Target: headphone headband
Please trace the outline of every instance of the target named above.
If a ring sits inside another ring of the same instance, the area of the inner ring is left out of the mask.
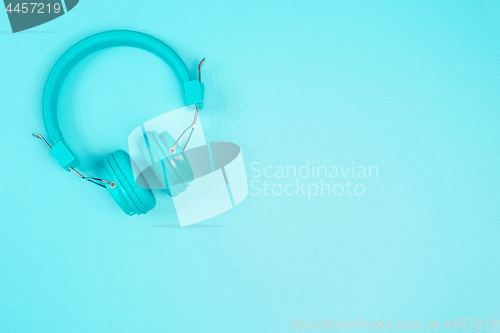
[[[43,103],[42,108],[44,124],[47,131],[49,142],[55,143],[50,150],[51,155],[55,158],[62,167],[67,169],[76,167],[79,163],[65,143],[59,124],[57,109],[57,104],[60,90],[65,79],[74,66],[90,54],[107,48],[123,46],[134,47],[148,51],[156,55],[166,62],[173,70],[183,85],[186,105],[196,104],[199,108],[203,108],[204,85],[197,80],[190,80],[188,69],[180,57],[167,45],[157,38],[139,32],[124,30],[115,30],[95,34],[77,43],[64,53],[51,70],[46,82],[43,95]]]

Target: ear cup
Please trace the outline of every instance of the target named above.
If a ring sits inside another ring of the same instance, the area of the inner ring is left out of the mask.
[[[107,185],[107,189],[124,212],[129,215],[139,214],[144,214],[155,207],[156,201],[154,196],[151,190],[139,187],[135,181],[129,154],[122,150],[117,150],[106,158],[104,167],[101,172],[104,179],[110,179],[116,183],[116,187],[114,189]]]
[[[174,168],[185,183],[187,184],[193,180],[194,176],[192,168],[183,150],[180,146],[176,146],[176,154],[171,155],[173,160],[175,164]],[[175,139],[166,131],[159,135],[161,142],[167,147],[172,147],[175,143]]]
[[[140,145],[141,152],[148,161],[151,161],[153,173],[158,180],[163,185],[170,196],[174,197],[187,189],[188,183],[194,179],[192,169],[187,159],[180,146],[176,146],[176,153],[172,154],[168,151],[175,143],[174,139],[166,131],[160,135],[155,131],[149,131],[145,133],[145,145]]]
[[[144,140],[140,140],[139,149],[150,165],[149,169],[152,171],[152,175],[155,179],[154,180],[148,177],[147,181],[151,184],[154,184],[155,188],[164,188],[169,196],[176,196],[185,190],[186,186],[173,168],[168,157],[169,156],[168,149],[160,145],[159,137],[155,133],[147,131],[144,135]]]
[[[170,195],[174,197],[181,193],[185,191],[188,185],[187,183],[176,169],[177,165],[173,159],[173,155],[169,153],[169,148],[173,146],[174,143],[170,146],[164,144],[159,136],[156,131],[148,132],[148,136],[151,147],[157,152],[157,155],[161,161],[164,171],[167,175],[168,186],[166,188],[167,192],[170,192]]]

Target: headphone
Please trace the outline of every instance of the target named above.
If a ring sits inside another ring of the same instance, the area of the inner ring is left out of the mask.
[[[163,183],[167,192],[171,196],[175,196],[186,190],[190,183],[194,178],[193,171],[186,157],[184,150],[192,134],[198,118],[198,111],[203,108],[204,85],[201,81],[200,69],[204,62],[203,58],[198,67],[199,80],[191,80],[187,67],[178,55],[167,45],[155,37],[140,32],[125,30],[115,30],[95,34],[79,42],[66,51],[56,63],[49,74],[44,89],[42,110],[44,123],[47,133],[48,140],[39,134],[32,134],[37,138],[41,139],[47,146],[52,157],[56,159],[59,165],[67,171],[71,171],[79,177],[102,187],[106,188],[120,208],[129,216],[145,214],[156,206],[156,200],[151,189],[139,186],[134,178],[133,163],[128,153],[122,150],[118,150],[108,155],[104,161],[104,166],[100,171],[100,178],[84,176],[75,169],[80,163],[66,143],[59,124],[57,109],[58,98],[63,82],[71,70],[83,59],[91,54],[107,48],[125,46],[139,48],[150,52],[156,55],[166,62],[174,71],[177,77],[182,83],[186,105],[195,105],[196,109],[193,122],[176,140],[167,132],[159,133],[155,131],[144,132],[144,146],[140,148],[142,154],[147,155],[153,162],[152,171],[158,180]],[[183,149],[178,144],[180,139],[191,128],[191,132]]]

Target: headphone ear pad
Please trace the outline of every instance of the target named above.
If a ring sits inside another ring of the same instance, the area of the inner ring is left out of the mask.
[[[174,197],[185,191],[189,184],[193,179],[193,172],[188,160],[180,146],[176,147],[177,152],[173,154],[169,153],[169,148],[175,145],[175,140],[166,131],[160,135],[155,131],[148,131],[144,133],[144,140],[140,140],[139,148],[142,154],[151,164],[151,169],[159,185],[163,187],[169,196]]]
[[[106,187],[114,199],[123,211],[128,215],[141,214],[145,214],[156,206],[156,201],[151,189],[146,189],[138,186],[134,178],[130,157],[128,153],[122,150],[117,150],[106,158],[104,163],[105,165],[101,172],[103,179],[110,179],[116,183],[116,188],[111,188],[108,184]]]
[[[175,149],[177,150],[176,154],[172,155],[172,157],[176,165],[175,169],[184,182],[187,184],[192,181],[193,181],[194,177],[193,171],[191,166],[182,148],[179,146]],[[161,142],[167,147],[172,147],[175,143],[175,139],[166,131],[159,135]]]

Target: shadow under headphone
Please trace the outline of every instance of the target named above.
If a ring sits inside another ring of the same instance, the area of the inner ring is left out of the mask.
[[[182,83],[186,105],[195,105],[196,109],[193,124],[194,130],[199,109],[203,108],[204,86],[200,79],[191,81],[187,67],[178,55],[167,45],[158,39],[143,33],[125,30],[116,30],[99,33],[89,37],[79,42],[66,51],[53,67],[49,75],[44,88],[42,112],[48,140],[38,134],[32,134],[37,138],[42,139],[49,148],[50,155],[55,158],[61,167],[72,172],[81,178],[89,181],[107,189],[115,201],[126,214],[130,215],[146,213],[155,207],[156,200],[151,190],[137,185],[133,171],[132,162],[128,153],[122,150],[118,150],[108,155],[104,161],[104,166],[100,171],[100,178],[87,177],[75,170],[79,162],[66,143],[59,124],[57,109],[58,98],[63,82],[71,70],[83,59],[93,53],[108,48],[125,46],[139,48],[150,52],[156,55],[166,62],[174,71],[177,77]],[[145,132],[145,146],[142,153],[152,155],[155,160],[161,162],[160,168],[153,169],[159,179],[165,179],[165,189],[170,196],[175,196],[184,191],[193,179],[193,171],[182,148],[176,145],[183,134],[176,141],[167,131],[159,134],[154,131]],[[201,61],[199,70],[204,60]]]

